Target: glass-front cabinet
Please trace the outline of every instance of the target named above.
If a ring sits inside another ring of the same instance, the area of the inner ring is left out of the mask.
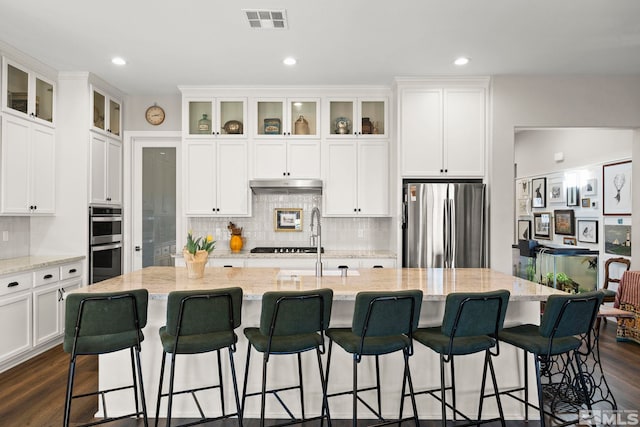
[[[222,136],[232,138],[245,138],[247,134],[246,127],[247,107],[246,98],[190,98],[184,98],[183,110],[186,121],[183,127],[186,137],[193,138],[212,136]]]
[[[3,110],[15,114],[27,116],[50,125],[54,123],[55,89],[55,83],[5,58],[3,64]]]
[[[320,133],[319,120],[319,100],[316,98],[287,98],[283,99],[277,98],[267,98],[263,99],[257,99],[255,103],[256,131],[256,137],[263,137],[294,136],[297,138],[318,138]]]
[[[120,139],[122,132],[121,126],[122,114],[121,101],[111,96],[104,91],[92,86],[91,91],[92,114],[91,117],[91,129],[114,136]]]
[[[323,130],[330,137],[342,138],[356,136],[370,138],[387,138],[388,118],[387,104],[386,99],[378,98],[333,98],[327,100],[328,119]]]

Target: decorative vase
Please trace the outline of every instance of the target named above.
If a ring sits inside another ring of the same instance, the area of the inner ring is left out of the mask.
[[[208,115],[207,114],[203,114],[202,118],[198,121],[198,133],[203,134],[210,134],[211,132],[211,120],[208,119]]]
[[[188,274],[188,278],[195,279],[202,278],[204,274],[204,270],[208,259],[208,252],[204,250],[198,250],[195,255],[190,253],[185,249],[183,251],[183,255],[187,268]]]
[[[243,247],[243,240],[241,236],[242,235],[231,235],[230,242],[229,241],[230,248],[232,252],[236,253],[241,251]]]

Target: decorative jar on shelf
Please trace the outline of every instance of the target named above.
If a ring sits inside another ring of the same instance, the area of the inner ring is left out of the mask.
[[[198,121],[198,133],[204,134],[208,134],[211,133],[211,120],[208,119],[208,115],[207,114],[203,114],[202,118]]]

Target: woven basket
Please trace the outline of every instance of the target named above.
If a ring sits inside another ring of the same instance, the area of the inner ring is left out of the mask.
[[[204,274],[204,270],[208,259],[208,252],[204,250],[197,251],[195,255],[191,254],[187,250],[183,250],[183,255],[187,268],[188,274],[188,278],[195,279],[202,278]]]

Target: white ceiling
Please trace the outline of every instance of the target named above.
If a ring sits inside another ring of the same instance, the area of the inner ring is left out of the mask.
[[[177,93],[177,85],[292,85],[357,84],[390,85],[394,76],[533,74],[640,74],[640,0],[250,0],[57,0],[0,0],[0,40],[61,71],[91,71],[128,94]],[[249,28],[241,9],[286,9],[289,26],[288,30],[257,30]],[[471,63],[463,69],[451,63],[459,55],[471,56]],[[124,68],[110,63],[112,56],[122,56],[129,62]],[[282,65],[284,56],[295,56],[299,62],[294,68]]]

